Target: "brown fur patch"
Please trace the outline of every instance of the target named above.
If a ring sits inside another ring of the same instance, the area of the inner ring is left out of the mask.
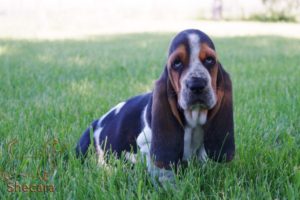
[[[213,85],[214,91],[215,89],[217,99],[217,103],[214,107],[214,108],[209,111],[208,116],[208,120],[212,119],[216,114],[219,110],[225,93],[223,75],[221,71],[222,71],[221,67],[219,63],[217,63],[218,66],[214,68],[216,68],[217,72],[215,72],[216,76],[213,78],[216,79],[213,83],[215,84],[215,88]],[[217,79],[219,79],[218,84],[217,86]]]
[[[202,43],[201,46],[201,50],[199,56],[200,61],[201,59],[202,64],[207,57],[211,57],[215,58],[216,62],[216,63],[209,71],[211,78],[211,83],[214,90],[217,95],[217,79],[218,71],[217,56],[215,51],[209,47],[206,43]]]
[[[180,59],[184,66],[187,66],[188,62],[188,54],[186,49],[184,45],[180,45],[169,57],[167,64],[168,71],[170,80],[173,87],[176,93],[177,94],[178,94],[181,88],[180,81],[180,76],[179,72],[172,69],[172,63],[178,58]]]
[[[209,57],[207,56],[211,56],[215,58],[216,58],[216,53],[213,49],[209,47],[207,43],[201,43],[200,53],[199,57],[202,62],[203,62],[205,58]]]
[[[170,163],[178,163],[180,159],[182,153],[183,145],[183,128],[181,124],[180,119],[178,119],[178,109],[173,110],[174,106],[173,103],[177,102],[176,101],[177,96],[172,94],[174,89],[170,82],[169,75],[166,67],[160,78],[156,81],[153,93],[151,126],[152,132],[152,137],[150,153],[152,157],[153,155],[155,165],[160,168],[164,168],[168,167]]]
[[[210,110],[208,118],[213,118],[213,117],[218,111],[224,95],[223,81],[220,82],[218,86],[217,83],[218,76],[222,76],[222,74],[219,74],[219,64],[217,60],[217,56],[215,51],[209,47],[206,43],[202,43],[201,46],[201,50],[199,55],[199,59],[201,60],[202,64],[207,57],[211,57],[215,58],[216,62],[214,66],[208,70],[210,74],[211,78],[211,83],[217,99],[217,103],[214,107],[214,108]]]

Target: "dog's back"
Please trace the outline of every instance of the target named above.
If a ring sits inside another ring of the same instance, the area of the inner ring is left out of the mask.
[[[151,99],[152,93],[145,94],[133,97],[124,102],[120,103],[111,109],[99,119],[94,121],[89,128],[86,129],[77,144],[76,149],[76,153],[77,157],[81,155],[85,156],[91,142],[91,133],[93,133],[94,143],[97,152],[105,150],[110,150],[118,156],[120,156],[123,151],[129,152],[133,151],[135,154],[137,151],[137,145],[136,140],[138,136],[144,128],[143,120],[141,118],[143,110]]]

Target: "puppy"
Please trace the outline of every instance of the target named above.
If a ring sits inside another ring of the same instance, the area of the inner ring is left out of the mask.
[[[232,104],[232,87],[230,77],[219,62],[213,42],[206,34],[199,30],[189,29],[177,34],[171,42],[166,63],[162,73],[156,82],[152,92],[133,97],[115,106],[99,119],[95,120],[83,134],[78,143],[76,149],[77,155],[86,155],[90,142],[90,132],[93,132],[94,145],[100,163],[105,163],[104,156],[106,151],[111,150],[119,157],[123,151],[128,160],[136,162],[135,156],[138,151],[146,157],[148,170],[152,177],[157,177],[161,182],[172,179],[174,175],[171,169],[172,164],[176,166],[180,161],[188,161],[194,156],[202,162],[209,158],[215,161],[229,161],[233,159],[235,153],[233,111]]]

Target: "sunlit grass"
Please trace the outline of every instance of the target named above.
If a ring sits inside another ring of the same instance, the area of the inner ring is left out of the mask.
[[[84,164],[74,158],[74,147],[84,129],[95,119],[99,117],[117,103],[132,96],[151,90],[153,83],[159,76],[164,66],[168,44],[173,34],[141,34],[137,35],[107,36],[81,41],[50,41],[0,40],[0,176],[0,199],[14,198],[39,198],[48,197],[55,199],[205,199],[300,199],[300,92],[300,40],[275,37],[266,37],[214,38],[219,57],[225,69],[231,74],[234,90],[234,109],[237,152],[234,161],[228,164],[219,164],[209,161],[204,167],[194,161],[187,169],[179,172],[176,188],[170,188],[166,191],[153,186],[144,165],[140,163],[133,168],[127,163],[117,160],[112,160],[111,169],[99,168],[96,164],[96,158],[92,153]],[[8,184],[17,183],[21,184],[55,185],[55,192],[8,192]]]

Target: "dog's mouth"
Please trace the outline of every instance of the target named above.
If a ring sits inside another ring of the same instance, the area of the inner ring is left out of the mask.
[[[205,110],[209,110],[213,108],[216,104],[216,96],[213,91],[214,90],[207,90],[199,94],[196,94],[189,91],[190,90],[183,89],[179,96],[180,96],[179,101],[179,106],[184,110],[201,110],[199,111]]]
[[[195,105],[188,108],[184,113],[187,120],[187,122],[190,126],[195,127],[196,127],[197,124],[204,125],[206,123],[207,119],[207,112],[209,111],[202,106],[200,105]]]
[[[196,101],[194,102],[189,105],[187,110],[200,110],[198,111],[207,110],[208,108],[208,107],[204,102],[198,101]]]
[[[201,110],[208,110],[214,107],[215,103],[214,98],[207,94],[208,95],[196,96],[191,96],[187,101],[187,109],[190,110],[196,110],[194,109]]]

